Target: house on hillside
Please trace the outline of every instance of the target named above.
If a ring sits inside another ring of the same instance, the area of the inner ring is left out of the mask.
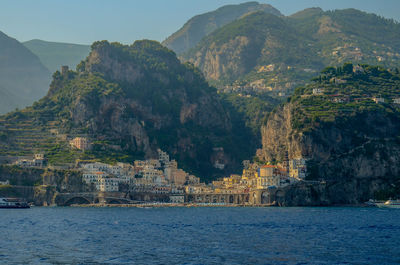
[[[385,99],[380,97],[373,97],[372,99],[375,103],[379,104],[377,103],[385,103]]]
[[[393,98],[393,103],[396,104],[400,104],[400,98],[395,98],[394,100]]]
[[[87,138],[83,137],[76,137],[70,141],[71,148],[72,147],[74,147],[80,150],[84,151],[89,150],[91,146],[89,140]]]
[[[331,101],[335,103],[346,103],[350,101],[349,97],[344,95],[334,94],[336,95],[331,95]]]
[[[322,95],[324,91],[322,88],[314,88],[312,92],[313,92],[313,95]]]

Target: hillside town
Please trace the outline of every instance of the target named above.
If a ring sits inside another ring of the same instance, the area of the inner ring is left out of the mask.
[[[275,188],[282,188],[300,181],[304,181],[307,173],[306,159],[302,158],[294,159],[284,161],[275,165],[268,164],[252,163],[248,160],[243,161],[243,170],[241,175],[234,174],[211,182],[207,184],[200,181],[200,178],[190,174],[179,168],[176,160],[170,158],[168,154],[158,148],[158,157],[154,159],[142,160],[135,160],[132,164],[119,162],[113,165],[99,162],[79,162],[75,169],[81,173],[83,182],[93,191],[110,193],[115,192],[128,192],[131,194],[139,193],[152,194],[157,195],[152,198],[163,198],[162,202],[179,203],[183,203],[188,202],[188,198],[191,197],[191,202],[204,202],[200,195],[208,196],[209,194],[216,195],[248,194],[253,191]],[[44,154],[35,154],[34,160],[24,159],[17,160],[14,164],[23,167],[46,167],[46,160]],[[85,149],[88,144],[86,140],[76,139],[70,145],[85,142]],[[201,199],[196,199],[196,195],[199,195]],[[165,197],[169,198],[165,201]],[[212,203],[212,201],[206,201]]]

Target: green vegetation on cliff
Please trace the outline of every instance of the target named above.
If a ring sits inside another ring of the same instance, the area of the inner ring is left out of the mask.
[[[207,79],[220,85],[233,85],[240,83],[250,86],[254,82],[261,83],[267,89],[290,92],[299,85],[304,84],[326,66],[339,66],[348,61],[361,64],[380,65],[390,68],[398,67],[400,56],[399,52],[400,44],[398,36],[400,32],[400,24],[394,21],[353,9],[338,10],[325,12],[318,8],[311,8],[300,12],[288,17],[274,15],[263,12],[250,13],[214,31],[200,41],[197,46],[182,55],[183,59],[188,60],[203,71]]]
[[[253,133],[249,130],[233,130],[232,120],[227,107],[218,95],[215,89],[209,86],[198,69],[189,63],[183,64],[176,58],[175,53],[156,42],[144,40],[136,42],[130,46],[105,41],[95,42],[88,57],[78,65],[77,71],[55,72],[48,95],[28,108],[8,114],[0,119],[1,147],[1,155],[30,155],[36,151],[44,152],[52,165],[73,163],[77,160],[98,160],[108,162],[122,161],[131,163],[135,159],[156,157],[158,147],[173,156],[183,168],[206,179],[224,172],[213,167],[216,161],[227,164],[227,171],[238,170],[242,159],[250,157],[256,145],[248,142]],[[92,149],[84,152],[71,148],[67,141],[78,136],[87,137],[92,144]],[[215,153],[214,149],[221,150],[222,146],[223,152]]]
[[[313,83],[305,87],[296,88],[290,102],[296,106],[293,122],[295,128],[309,128],[313,123],[343,121],[362,113],[372,112],[377,113],[381,112],[390,116],[394,115],[400,118],[400,114],[399,109],[400,105],[393,102],[400,97],[400,75],[397,69],[390,71],[382,67],[365,65],[355,65],[348,63],[341,67],[329,67],[323,70],[320,76],[313,79]],[[382,99],[384,102],[378,104],[373,100]]]
[[[390,194],[399,189],[400,168],[400,77],[398,69],[389,70],[378,66],[362,65],[355,65],[348,63],[338,67],[328,67],[307,86],[297,88],[293,96],[271,113],[262,129],[264,159],[268,161],[282,161],[287,153],[290,159],[301,157],[307,159],[308,179],[317,180],[329,180],[339,187],[344,187],[349,192],[337,191],[347,204],[357,196],[366,199],[372,198],[373,194],[381,198],[386,194]]]
[[[252,12],[261,11],[279,16],[281,16],[281,14],[278,10],[267,4],[260,4],[256,2],[249,2],[236,5],[226,5],[214,11],[199,15],[192,18],[180,29],[169,37],[162,44],[173,50],[178,54],[184,53],[195,46],[202,38],[208,35],[215,30],[239,18],[244,15]]]
[[[226,108],[230,114],[233,122],[236,126],[235,130],[241,131],[245,131],[246,129],[251,130],[254,136],[248,139],[250,144],[251,141],[255,146],[259,146],[260,132],[260,128],[268,115],[273,109],[273,108],[279,104],[279,101],[267,95],[259,95],[255,96],[247,95],[239,95],[232,93],[220,93],[220,95]],[[250,133],[246,133],[250,135]]]

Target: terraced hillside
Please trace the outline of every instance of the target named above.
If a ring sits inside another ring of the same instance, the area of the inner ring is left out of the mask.
[[[250,129],[238,126],[237,116],[227,114],[229,107],[224,104],[214,88],[209,86],[198,69],[189,64],[182,64],[173,52],[154,41],[143,40],[129,46],[105,41],[93,43],[90,55],[77,67],[77,71],[55,72],[48,95],[24,110],[14,112],[2,117],[1,139],[2,155],[28,155],[37,152],[44,152],[51,164],[72,163],[77,159],[95,159],[105,162],[131,162],[135,159],[152,158],[156,156],[158,147],[166,151],[180,163],[184,169],[200,176],[211,178],[213,174],[221,174],[226,171],[238,170],[243,159],[248,159],[255,150]],[[91,143],[92,149],[84,152],[70,148],[67,141],[78,136],[86,136]],[[217,162],[227,164],[226,168],[222,170],[214,166]]]
[[[51,121],[45,124],[39,124],[35,119],[30,119],[26,108],[24,111],[11,113],[8,117],[12,117],[7,119],[2,118],[0,121],[0,156],[31,156],[35,153],[40,152],[45,152],[51,162],[57,162],[53,156],[51,150],[55,150],[57,147],[68,150],[68,142],[57,134],[59,122]]]

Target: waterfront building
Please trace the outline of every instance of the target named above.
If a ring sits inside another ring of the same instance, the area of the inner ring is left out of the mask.
[[[289,177],[299,180],[304,180],[306,176],[307,172],[306,161],[304,158],[296,158],[298,159],[293,159],[289,161]]]
[[[98,189],[99,191],[108,192],[117,192],[119,189],[119,183],[120,183],[119,179],[115,178],[100,178],[98,184]]]
[[[256,180],[256,188],[259,189],[266,189],[269,187],[273,186],[278,187],[280,186],[281,178],[281,174],[279,169],[277,166],[269,165],[264,165],[259,169],[258,176]]]
[[[171,203],[183,203],[185,202],[185,198],[184,194],[171,194],[170,196],[169,194],[169,199]]]

